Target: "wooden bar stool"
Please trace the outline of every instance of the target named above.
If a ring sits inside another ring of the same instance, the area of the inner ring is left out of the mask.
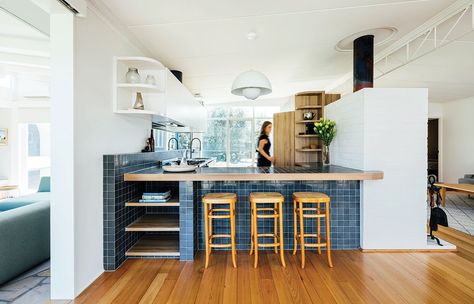
[[[327,258],[329,267],[333,267],[330,248],[330,220],[329,207],[330,199],[326,194],[317,192],[293,192],[294,212],[294,240],[295,238],[293,253],[295,255],[297,250],[298,242],[299,240],[302,255],[301,266],[303,269],[305,265],[305,247],[317,248],[320,255],[321,253],[321,247],[327,247]],[[304,233],[304,218],[317,218],[317,234]],[[325,218],[326,228],[326,233],[325,238],[320,237],[321,229],[321,218]],[[317,243],[313,244],[306,244],[304,237],[317,237]],[[304,207],[304,204],[316,204],[316,207]],[[299,221],[299,234],[297,229],[298,219]],[[324,205],[324,210],[321,209],[321,205]]]
[[[278,253],[278,247],[280,247],[280,257],[283,267],[286,267],[284,256],[283,227],[283,210],[282,206],[285,198],[280,193],[264,192],[253,192],[249,194],[249,199],[251,206],[251,241],[250,256],[255,250],[254,264],[254,268],[256,268],[258,264],[258,247],[274,247],[275,253]],[[268,233],[258,234],[258,218],[262,219],[267,218],[274,218],[274,229],[273,233]],[[273,243],[259,244],[258,237],[273,237]],[[258,208],[256,204],[261,204],[272,205],[272,207],[264,207]],[[278,226],[279,228],[279,234],[278,231]]]
[[[236,264],[235,228],[235,205],[237,201],[237,195],[233,193],[208,193],[203,198],[205,230],[206,259],[205,264],[205,268],[207,268],[209,263],[209,257],[211,252],[211,248],[231,248],[232,254],[232,259],[233,267],[237,267]],[[213,219],[230,219],[230,225],[231,229],[230,234],[213,234],[212,223]],[[230,238],[230,244],[213,244],[213,238]],[[214,208],[214,205],[228,205],[228,208]]]

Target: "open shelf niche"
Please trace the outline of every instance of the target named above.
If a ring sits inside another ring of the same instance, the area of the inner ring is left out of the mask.
[[[113,112],[121,114],[152,115],[165,115],[166,111],[165,95],[166,87],[166,67],[158,61],[154,59],[145,57],[114,57],[113,68]],[[137,68],[141,79],[140,83],[127,83],[126,78],[126,74],[129,68]],[[145,109],[142,110],[132,109],[136,99],[137,92],[141,92]],[[148,75],[154,76],[155,80],[155,84],[149,84],[145,82]]]
[[[313,91],[309,92],[303,92],[295,95],[295,124],[294,128],[295,132],[295,163],[316,162],[322,162],[322,154],[320,153],[322,148],[322,143],[318,136],[313,132],[314,124],[324,117],[325,93],[324,91]],[[314,113],[314,118],[306,120],[303,115],[308,112]]]

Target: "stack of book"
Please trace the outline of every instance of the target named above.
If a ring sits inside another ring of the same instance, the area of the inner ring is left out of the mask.
[[[141,203],[163,203],[168,201],[171,197],[171,192],[170,190],[165,192],[151,193],[143,193],[142,197],[143,198],[138,201]]]

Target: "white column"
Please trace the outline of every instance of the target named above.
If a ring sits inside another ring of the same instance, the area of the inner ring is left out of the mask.
[[[361,249],[426,249],[426,187],[427,165],[427,134],[428,102],[427,89],[365,89],[355,93],[347,95],[325,108],[325,116],[336,121],[338,132],[331,148],[332,164],[366,170],[379,170],[384,172],[384,180],[364,181],[361,190]]]
[[[74,17],[71,13],[51,14],[51,66],[52,70],[51,101],[51,136],[52,140],[51,147],[51,273],[51,299],[73,299],[75,295],[75,273],[74,216],[75,205],[74,199],[74,100]]]

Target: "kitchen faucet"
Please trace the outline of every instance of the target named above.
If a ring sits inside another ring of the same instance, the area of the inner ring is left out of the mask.
[[[195,139],[196,140],[199,142],[199,152],[203,151],[202,150],[202,143],[200,139],[198,138],[193,138],[190,142],[189,148],[190,152],[190,158],[193,158],[192,153],[193,155],[193,150],[192,146]]]
[[[168,150],[170,150],[170,144],[172,140],[175,140],[176,142],[176,150],[178,150],[179,146],[178,148],[179,144],[178,139],[174,137],[173,137],[169,139],[168,144]]]

